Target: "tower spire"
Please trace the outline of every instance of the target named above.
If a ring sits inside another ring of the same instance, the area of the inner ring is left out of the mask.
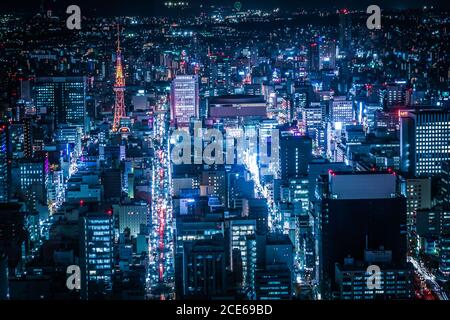
[[[125,78],[123,73],[122,58],[121,50],[120,45],[120,31],[119,24],[117,24],[117,44],[116,65],[116,69],[114,89],[115,95],[114,117],[112,130],[115,132],[119,130],[120,124],[120,120],[126,116],[124,96],[125,86]]]
[[[117,52],[120,52],[121,51],[120,44],[120,26],[121,25],[117,24]]]

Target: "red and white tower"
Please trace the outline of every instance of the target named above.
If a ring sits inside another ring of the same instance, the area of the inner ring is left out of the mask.
[[[122,57],[120,45],[120,31],[118,25],[117,43],[116,66],[116,72],[114,88],[115,96],[114,116],[114,120],[112,130],[115,132],[119,130],[120,126],[120,120],[126,116],[124,97],[125,85],[125,78],[123,72],[122,61]]]

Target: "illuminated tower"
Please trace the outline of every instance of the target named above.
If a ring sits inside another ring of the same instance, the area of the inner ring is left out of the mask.
[[[124,97],[125,85],[125,78],[123,72],[122,62],[122,58],[120,46],[120,32],[118,26],[118,39],[116,59],[116,72],[114,88],[115,96],[114,119],[112,131],[117,132],[120,126],[120,120],[126,116],[125,107]]]

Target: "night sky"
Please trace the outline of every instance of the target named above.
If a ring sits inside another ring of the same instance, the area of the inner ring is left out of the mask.
[[[282,9],[289,9],[301,7],[306,9],[317,8],[328,8],[345,7],[359,9],[364,8],[372,4],[376,4],[382,8],[390,8],[401,9],[419,7],[423,5],[433,5],[446,8],[450,7],[450,2],[446,0],[347,0],[341,1],[329,0],[240,0],[243,10],[247,8],[268,8],[279,7]],[[96,12],[100,15],[110,15],[131,14],[146,15],[150,16],[154,15],[165,14],[165,9],[163,3],[170,0],[44,0],[44,9],[52,8],[56,12],[63,12],[68,5],[73,4],[79,5],[81,9],[90,13]],[[42,0],[15,0],[13,1],[0,1],[0,8],[2,11],[35,12],[39,9]],[[195,4],[203,4],[207,5],[216,4],[225,4],[229,2],[230,6],[234,5],[235,0],[183,0]]]

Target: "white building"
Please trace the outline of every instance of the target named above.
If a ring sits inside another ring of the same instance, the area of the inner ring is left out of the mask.
[[[199,115],[199,92],[198,75],[179,75],[172,81],[171,88],[171,119],[176,121],[178,127],[185,127],[189,126],[190,120],[192,117],[197,118]]]

